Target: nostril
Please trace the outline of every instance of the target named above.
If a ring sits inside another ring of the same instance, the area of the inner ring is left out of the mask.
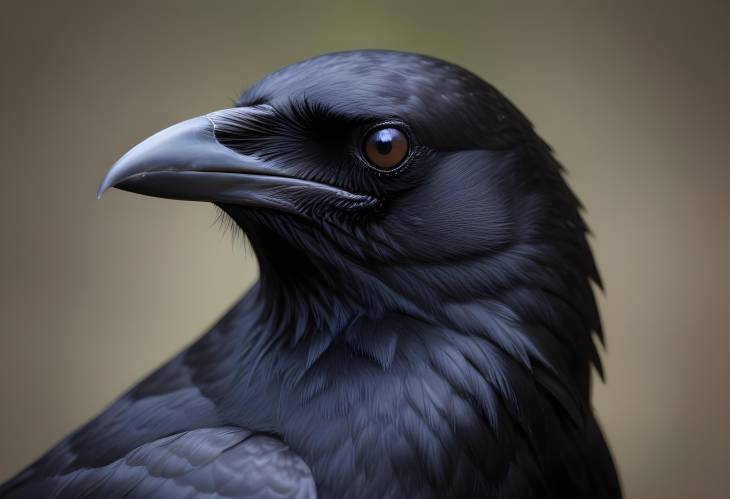
[[[254,155],[262,150],[265,143],[282,132],[281,122],[274,108],[268,104],[263,104],[250,107],[241,107],[221,110],[205,115],[213,125],[213,130],[216,140],[221,144],[241,154]]]

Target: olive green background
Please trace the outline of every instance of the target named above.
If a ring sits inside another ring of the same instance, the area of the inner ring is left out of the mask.
[[[207,328],[257,276],[252,252],[217,225],[211,205],[152,199],[112,190],[99,202],[94,193],[106,169],[133,144],[172,122],[224,107],[245,87],[283,65],[320,53],[352,48],[390,48],[428,53],[464,65],[496,85],[528,115],[568,169],[570,183],[587,206],[587,219],[595,234],[592,241],[607,289],[600,301],[607,333],[607,385],[596,383],[594,402],[615,454],[628,499],[730,498],[729,376],[730,214],[730,9],[727,2],[506,2],[454,3],[444,2],[182,2],[158,3],[0,2],[0,401],[0,480],[10,476]]]

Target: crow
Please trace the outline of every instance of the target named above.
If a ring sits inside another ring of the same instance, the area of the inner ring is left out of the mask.
[[[461,67],[428,56],[392,51],[370,50],[327,54],[290,65],[264,78],[240,96],[233,107],[175,124],[136,145],[110,169],[98,194],[112,187],[154,197],[213,202],[248,239],[260,265],[260,280],[202,337],[0,488],[1,498],[386,498],[615,499],[621,496],[616,470],[590,403],[592,368],[602,375],[597,343],[603,337],[592,285],[601,286],[578,201],[563,178],[563,168],[523,114],[495,88]]]

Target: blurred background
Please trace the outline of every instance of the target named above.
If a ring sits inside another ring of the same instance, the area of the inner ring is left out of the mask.
[[[586,217],[596,236],[591,240],[607,287],[600,300],[607,336],[607,384],[596,383],[594,402],[616,458],[628,499],[730,498],[730,395],[727,389],[730,311],[730,167],[730,9],[727,2],[421,2],[46,2],[2,2],[0,26],[0,380],[0,480],[4,480],[107,405],[126,388],[203,332],[257,277],[254,256],[216,224],[213,206],[148,198],[112,190],[99,202],[94,193],[107,168],[133,144],[173,122],[225,107],[247,86],[283,65],[324,52],[358,48],[391,48],[431,54],[467,67],[497,86],[530,117],[568,170],[568,180],[587,207]]]

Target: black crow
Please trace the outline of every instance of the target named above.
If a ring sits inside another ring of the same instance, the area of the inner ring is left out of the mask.
[[[577,200],[562,178],[561,167],[529,122],[500,92],[467,70],[427,56],[387,51],[355,51],[321,56],[286,67],[252,86],[231,108],[181,122],[143,141],[119,160],[104,178],[99,194],[111,187],[153,196],[215,203],[247,236],[260,264],[260,280],[210,331],[1,488],[2,498],[426,498],[620,498],[615,469],[590,404],[591,366],[601,370],[593,335],[602,334],[591,282],[600,285]]]

